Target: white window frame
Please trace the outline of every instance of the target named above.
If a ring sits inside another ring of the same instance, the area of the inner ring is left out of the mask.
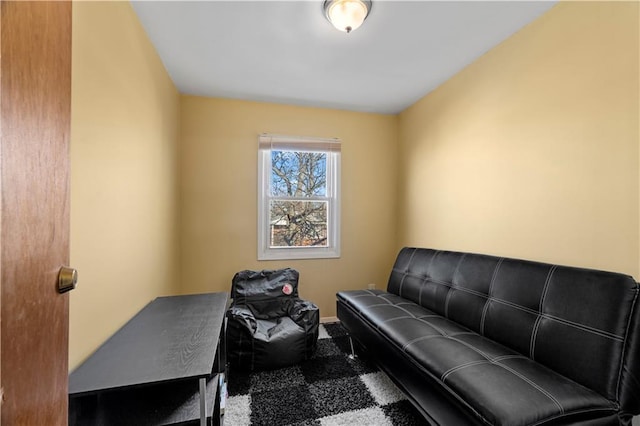
[[[259,137],[258,164],[258,251],[257,256],[259,260],[319,259],[324,258],[340,258],[340,155],[341,140],[332,139],[263,134]],[[270,247],[270,211],[269,206],[272,199],[280,199],[284,197],[271,197],[272,150],[322,152],[327,154],[326,197],[305,198],[305,201],[319,200],[327,202],[327,247]]]

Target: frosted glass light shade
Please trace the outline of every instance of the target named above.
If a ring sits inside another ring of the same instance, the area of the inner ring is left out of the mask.
[[[332,24],[337,29],[348,33],[356,29],[361,26],[370,11],[371,1],[355,0],[327,0],[324,4],[325,13],[327,18]]]

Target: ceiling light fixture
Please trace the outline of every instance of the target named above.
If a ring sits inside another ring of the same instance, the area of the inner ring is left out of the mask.
[[[331,22],[334,27],[341,31],[349,33],[361,26],[364,21],[370,12],[372,4],[371,0],[325,0],[323,6],[326,18]]]

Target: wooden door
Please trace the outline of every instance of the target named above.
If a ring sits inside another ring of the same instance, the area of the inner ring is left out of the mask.
[[[57,294],[57,275],[60,267],[69,263],[69,152],[71,65],[71,2],[44,2],[2,1],[0,21],[0,186],[1,190],[0,219],[0,270],[1,280],[0,303],[0,384],[3,394],[0,417],[2,425],[67,425],[68,351],[68,294]]]

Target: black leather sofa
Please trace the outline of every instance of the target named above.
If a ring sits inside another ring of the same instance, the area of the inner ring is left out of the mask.
[[[387,291],[371,290],[344,291],[337,294],[337,316],[349,333],[406,394],[431,425],[631,425],[632,416],[640,413],[640,314],[638,304],[638,283],[627,275],[483,255],[418,248],[404,248],[399,253],[389,279]]]

